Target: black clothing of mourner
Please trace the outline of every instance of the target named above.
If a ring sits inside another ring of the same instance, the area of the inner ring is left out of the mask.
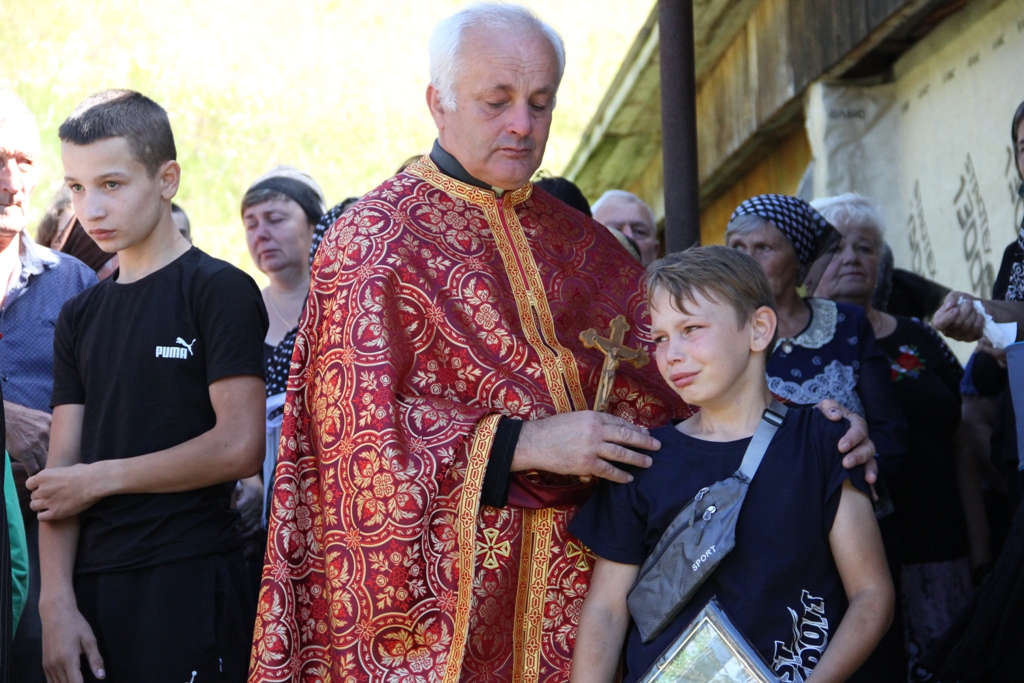
[[[170,448],[202,435],[217,424],[208,386],[221,379],[243,375],[263,376],[261,343],[268,329],[268,317],[255,281],[240,270],[193,247],[170,264],[135,282],[119,284],[115,275],[68,301],[62,309],[55,328],[53,405],[78,404],[85,406],[80,449],[82,462],[129,458]],[[204,671],[204,678],[242,682],[245,677],[256,604],[245,586],[245,566],[234,527],[238,516],[229,506],[234,481],[195,490],[161,494],[125,494],[106,497],[79,515],[80,531],[75,567],[74,588],[80,612],[90,624],[103,654],[108,680],[177,683]],[[85,665],[84,680],[94,680]]]
[[[876,341],[890,361],[893,384],[899,404],[907,421],[907,449],[902,470],[891,481],[891,490],[900,528],[902,560],[904,564],[945,560],[966,556],[968,551],[967,528],[957,484],[954,435],[961,421],[961,400],[959,386],[963,371],[959,363],[936,333],[919,321],[896,315],[897,327],[893,333]]]
[[[286,392],[291,359],[298,331],[298,326],[290,330],[276,346],[267,343],[263,343],[263,355],[267,397]]]
[[[181,560],[143,569],[85,574],[77,577],[75,583],[76,600],[81,614],[94,627],[98,647],[104,659],[106,679],[95,679],[86,665],[81,668],[85,683],[145,682],[150,683],[201,683],[205,681],[243,683],[246,679],[256,605],[246,587],[245,565],[237,552]]]
[[[263,376],[262,342],[269,322],[256,284],[243,272],[193,247],[171,264],[133,283],[119,284],[111,277],[68,301],[61,310],[55,331],[53,405],[85,404],[80,459],[85,463],[130,457],[159,451],[186,442],[210,430],[217,420],[209,397],[209,385],[220,379],[240,375]],[[193,557],[223,553],[238,546],[233,527],[237,514],[230,509],[231,482],[196,490],[164,494],[130,494],[107,497],[80,514],[81,531],[76,563],[76,574],[147,567]]]

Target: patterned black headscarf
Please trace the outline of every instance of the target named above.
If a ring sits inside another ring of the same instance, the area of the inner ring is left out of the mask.
[[[738,206],[729,221],[744,215],[755,215],[769,221],[784,234],[794,248],[799,262],[805,274],[803,280],[808,292],[814,291],[831,258],[831,251],[841,240],[841,235],[825,218],[806,201],[797,197],[777,194],[762,194],[746,200]]]

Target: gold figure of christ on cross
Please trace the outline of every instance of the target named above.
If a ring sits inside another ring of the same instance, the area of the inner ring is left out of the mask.
[[[649,362],[649,356],[642,347],[632,348],[624,345],[625,334],[631,328],[622,314],[612,320],[609,338],[599,337],[596,330],[592,328],[580,333],[579,338],[587,348],[598,348],[605,356],[593,409],[598,412],[607,412],[610,396],[616,372],[621,361],[629,362],[639,369]]]

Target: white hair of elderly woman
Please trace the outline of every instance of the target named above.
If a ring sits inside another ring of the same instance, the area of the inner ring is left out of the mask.
[[[884,243],[884,229],[881,214],[872,202],[862,195],[852,192],[836,196],[816,199],[810,203],[829,223],[840,229],[847,226],[855,226],[868,229],[874,234],[877,248],[881,250]]]
[[[455,85],[461,74],[463,64],[461,46],[466,29],[480,27],[499,30],[505,33],[538,32],[549,40],[555,51],[558,62],[558,83],[564,73],[565,57],[564,43],[557,32],[541,20],[529,9],[518,5],[491,3],[479,3],[467,7],[438,23],[430,37],[428,45],[430,63],[429,68],[432,85],[439,91],[441,106],[453,112],[456,108]]]

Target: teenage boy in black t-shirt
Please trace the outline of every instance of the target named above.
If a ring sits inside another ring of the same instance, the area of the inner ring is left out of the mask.
[[[863,467],[850,472],[843,468],[837,446],[845,426],[830,422],[816,409],[790,409],[751,482],[736,527],[736,545],[677,616],[652,642],[644,644],[627,608],[627,595],[643,564],[669,524],[701,488],[725,479],[738,470],[748,443],[771,400],[764,369],[776,335],[777,320],[769,284],[757,262],[741,252],[723,247],[704,247],[666,257],[648,267],[647,283],[657,364],[663,377],[689,405],[701,408],[692,418],[651,432],[662,444],[649,469],[631,468],[633,480],[626,484],[603,482],[569,527],[598,557],[582,610],[570,678],[575,683],[612,682],[625,639],[625,682],[638,681],[714,595],[739,630],[752,642],[781,681],[846,681],[867,658],[891,622],[894,597],[878,529],[863,479]]]
[[[65,304],[56,325],[52,431],[47,469],[29,480],[33,509],[39,511],[44,666],[50,681],[110,680],[178,683],[245,680],[254,612],[229,500],[235,480],[258,473],[264,451],[262,342],[269,322],[257,287],[247,274],[192,247],[179,233],[170,212],[180,175],[169,119],[160,105],[137,93],[123,90],[102,92],[85,100],[60,127],[63,165],[77,217],[102,250],[119,255],[120,271]]]

